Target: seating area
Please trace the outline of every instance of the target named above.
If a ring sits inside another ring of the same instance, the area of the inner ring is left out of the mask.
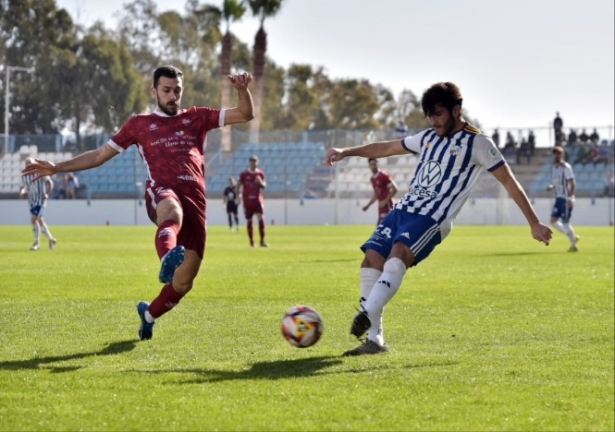
[[[259,157],[259,168],[266,172],[267,192],[281,193],[286,192],[298,193],[302,191],[308,177],[314,170],[316,166],[323,162],[326,151],[322,142],[303,142],[297,143],[291,142],[289,143],[279,143],[243,144],[232,154],[228,157],[215,173],[207,178],[207,187],[208,193],[222,193],[228,184],[228,180],[231,175],[237,179],[241,172],[248,168],[248,160],[253,154]]]
[[[146,168],[135,146],[130,146],[124,153],[113,158],[100,167],[95,168],[85,171],[76,173],[81,185],[87,185],[92,195],[101,194],[119,194],[127,196],[134,196],[141,193],[144,184],[147,178]],[[137,183],[142,183],[138,188]]]
[[[357,157],[352,157],[344,164],[337,167],[338,176],[337,181],[333,180],[327,185],[327,193],[331,196],[335,193],[336,187],[341,194],[362,195],[373,192],[370,180],[372,174],[370,170],[366,159]],[[406,155],[380,159],[379,162],[381,169],[389,173],[393,178],[397,184],[400,191],[404,191],[412,178],[415,169],[418,163],[418,158],[414,155]]]
[[[615,173],[612,158],[613,146],[613,142],[610,143],[604,139],[603,145],[610,147],[611,157],[607,162],[594,163],[590,162],[583,164],[579,163],[573,164],[574,161],[577,160],[578,146],[566,147],[567,159],[572,166],[576,182],[576,195],[581,196],[594,197],[601,196],[605,187],[605,179],[608,173]],[[552,160],[550,156],[547,161],[543,163],[538,173],[534,179],[530,184],[528,189],[531,196],[540,196],[545,195],[545,191],[547,187],[551,182],[552,168]]]
[[[29,146],[21,146],[19,152],[4,154],[0,160],[0,193],[7,194],[11,194],[18,193],[22,184],[21,175],[21,171],[25,166],[25,158],[30,157],[49,160],[55,162],[67,159],[73,156],[71,153],[63,152],[52,152],[48,153],[44,152],[39,153],[36,145]]]

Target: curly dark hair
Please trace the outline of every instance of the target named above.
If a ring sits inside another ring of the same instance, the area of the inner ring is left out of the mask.
[[[434,111],[437,104],[440,104],[450,112],[452,112],[454,106],[458,105],[461,107],[463,100],[460,90],[457,85],[451,82],[441,82],[433,85],[424,92],[421,101],[422,109],[425,115],[428,116]]]
[[[183,78],[183,74],[181,70],[176,67],[169,65],[159,67],[154,71],[153,76],[153,87],[156,88],[158,84],[160,77],[165,76],[163,77],[170,78]]]

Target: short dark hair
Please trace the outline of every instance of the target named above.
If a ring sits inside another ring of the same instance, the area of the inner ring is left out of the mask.
[[[249,161],[258,161],[258,156],[254,155],[253,155],[249,157]]]
[[[153,76],[153,87],[156,88],[158,84],[159,80],[162,76],[169,78],[179,78],[183,79],[183,74],[181,70],[176,67],[169,65],[159,67],[154,71]]]
[[[368,158],[368,163],[370,163],[372,161],[378,162],[379,161],[375,158]]]
[[[455,105],[459,105],[461,107],[463,100],[460,90],[457,85],[451,82],[441,82],[433,85],[424,92],[421,102],[423,113],[424,111],[425,116],[429,116],[434,111],[437,104],[440,104],[451,113]]]

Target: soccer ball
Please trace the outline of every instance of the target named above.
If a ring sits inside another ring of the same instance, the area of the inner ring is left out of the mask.
[[[298,305],[291,308],[287,311],[282,319],[281,326],[282,333],[286,340],[292,345],[296,347],[303,348],[311,346],[317,343],[321,336],[323,331],[323,322],[319,313],[314,309],[308,306],[302,305]]]

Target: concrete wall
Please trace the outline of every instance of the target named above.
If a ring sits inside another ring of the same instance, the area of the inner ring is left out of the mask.
[[[265,201],[265,211],[267,223],[298,225],[339,224],[376,224],[376,209],[374,205],[366,212],[361,211],[361,207],[367,200],[346,199],[342,200],[306,200],[302,203],[298,200],[270,200]],[[50,200],[45,210],[44,218],[51,225],[102,225],[108,222],[113,225],[150,224],[142,201],[132,200],[93,200],[88,207],[86,200]],[[520,225],[525,224],[525,219],[511,199],[475,199],[467,202],[458,217],[456,223],[462,225],[486,224],[491,225],[499,224]],[[600,198],[593,201],[589,199],[576,199],[572,222],[577,225],[610,225],[613,221],[613,199]],[[0,200],[0,225],[22,225],[29,224],[29,208],[26,200]],[[209,200],[207,213],[209,225],[223,225],[227,223],[226,213],[221,200]],[[549,199],[535,199],[534,206],[543,222],[548,222],[553,201]],[[240,211],[240,224],[245,220]]]

